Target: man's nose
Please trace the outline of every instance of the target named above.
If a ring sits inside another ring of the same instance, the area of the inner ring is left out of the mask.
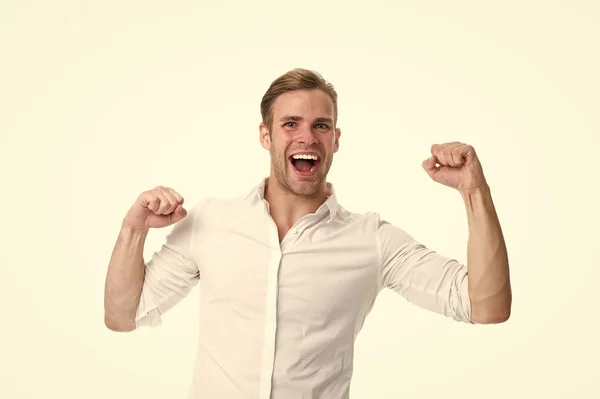
[[[311,126],[306,126],[299,130],[298,136],[298,140],[303,143],[309,145],[311,145],[317,143],[317,138]]]

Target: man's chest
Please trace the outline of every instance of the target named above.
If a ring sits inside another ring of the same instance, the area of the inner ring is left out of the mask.
[[[350,308],[359,311],[369,304],[377,291],[380,280],[378,252],[374,240],[368,236],[357,236],[357,232],[350,229],[338,229],[328,226],[317,225],[292,228],[280,244],[276,226],[265,223],[256,223],[251,227],[244,223],[211,226],[207,233],[199,235],[193,253],[200,270],[200,283],[203,297],[209,302],[226,304],[247,314],[261,314],[270,301],[291,314],[298,314],[307,321],[321,323],[348,313]]]

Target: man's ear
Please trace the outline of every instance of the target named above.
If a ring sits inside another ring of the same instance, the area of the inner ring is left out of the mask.
[[[335,131],[335,136],[334,149],[334,153],[338,151],[339,147],[339,139],[341,135],[341,130],[338,128],[336,128]]]
[[[267,150],[270,150],[271,144],[271,139],[270,132],[268,128],[265,124],[264,122],[261,122],[259,126],[259,136],[260,142],[263,148]]]

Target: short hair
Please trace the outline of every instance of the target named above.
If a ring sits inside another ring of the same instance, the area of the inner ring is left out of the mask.
[[[334,124],[338,116],[337,97],[337,93],[332,84],[328,82],[317,72],[310,70],[300,68],[296,68],[285,73],[272,82],[270,86],[262,98],[260,106],[263,123],[271,130],[273,114],[273,105],[276,99],[281,95],[289,91],[302,90],[320,90],[326,93],[332,99],[334,108]]]

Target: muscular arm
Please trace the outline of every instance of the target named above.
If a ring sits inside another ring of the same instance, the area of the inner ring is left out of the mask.
[[[145,267],[143,257],[143,250],[148,231],[142,231],[131,228],[124,222],[119,233],[109,264],[106,278],[104,302],[105,312],[105,324],[111,331],[128,332],[136,329],[135,318],[144,282]]]
[[[121,229],[110,260],[105,285],[105,325],[113,331],[126,332],[132,331],[142,326],[154,327],[162,324],[162,316],[188,294],[199,279],[199,271],[191,253],[191,247],[196,209],[192,209],[189,216],[182,205],[185,200],[174,190],[168,187],[158,186],[153,189],[142,193],[128,212],[122,223]],[[163,228],[172,225],[173,227],[161,249],[156,251],[148,262],[144,262],[143,253],[146,238],[150,228]]]
[[[485,185],[481,188],[461,193],[466,209],[469,233],[467,255],[468,281],[468,289],[471,302],[471,318],[474,323],[483,324],[500,323],[506,321],[510,316],[512,297],[507,250],[500,225],[493,202],[489,186]]]
[[[451,318],[457,321],[472,323],[468,285],[468,274],[466,266],[456,260],[441,254],[425,246],[403,230],[382,219],[377,216],[376,236],[381,254],[382,287],[389,288],[402,296],[411,303],[420,307]]]

